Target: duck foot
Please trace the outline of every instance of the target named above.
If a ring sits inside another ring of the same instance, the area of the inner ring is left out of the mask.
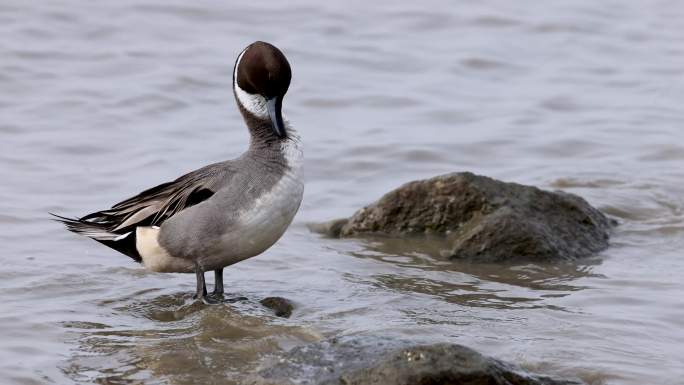
[[[206,285],[205,283],[204,272],[198,264],[195,265],[195,270],[197,282],[197,289],[193,299],[200,299],[205,304],[214,304],[231,303],[248,300],[243,296],[227,298],[224,297],[223,274],[223,269],[215,269],[215,288],[211,294],[207,294]]]
[[[239,302],[248,300],[249,299],[243,296],[231,297],[224,297],[223,293],[217,294],[215,292],[205,296],[201,299],[203,303],[212,305],[217,304],[222,304]]]

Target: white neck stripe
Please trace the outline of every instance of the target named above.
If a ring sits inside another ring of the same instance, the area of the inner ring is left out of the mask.
[[[237,80],[238,67],[244,54],[248,48],[247,48],[241,52],[236,62],[234,70],[234,83],[233,85],[238,102],[248,111],[257,117],[263,119],[267,119],[269,116],[266,107],[266,100],[262,95],[248,93],[239,87]]]

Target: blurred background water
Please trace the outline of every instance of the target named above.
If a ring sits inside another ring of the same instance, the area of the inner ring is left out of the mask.
[[[578,376],[593,384],[681,384],[684,377],[684,183],[684,2],[660,0],[575,1],[351,1],[335,3],[301,0],[277,2],[123,0],[115,2],[3,0],[0,5],[0,377],[3,384],[194,384],[238,383],[264,356],[328,336],[382,333],[423,342],[447,341],[464,344],[491,355],[549,373]],[[97,210],[205,164],[238,156],[249,139],[232,97],[231,78],[234,59],[246,45],[257,39],[272,42],[283,50],[293,66],[293,82],[283,108],[287,119],[299,130],[305,145],[307,187],[303,207],[283,239],[264,255],[226,269],[227,290],[251,299],[231,306],[208,307],[193,303],[194,276],[147,273],[122,255],[64,230],[48,218],[47,211],[77,216]],[[400,243],[325,239],[307,231],[305,223],[346,216],[406,181],[464,169],[501,179],[579,194],[620,222],[609,249],[595,258],[573,264],[505,266],[458,265],[412,251]],[[274,294],[292,299],[298,306],[291,320],[276,319],[256,301]]]

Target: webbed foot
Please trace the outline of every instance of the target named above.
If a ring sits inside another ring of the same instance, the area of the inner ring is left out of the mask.
[[[222,304],[239,302],[248,300],[249,299],[243,296],[233,297],[224,297],[223,293],[217,294],[216,292],[212,292],[212,293],[203,297],[202,298],[203,303],[212,305],[217,304]]]

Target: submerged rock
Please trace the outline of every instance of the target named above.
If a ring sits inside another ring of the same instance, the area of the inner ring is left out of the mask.
[[[295,348],[285,354],[274,357],[248,382],[255,385],[278,384],[310,384],[331,385],[335,384],[356,385],[374,384],[397,385],[430,384],[436,385],[449,384],[528,385],[582,385],[580,380],[563,380],[528,373],[516,366],[483,355],[469,348],[459,345],[446,343],[420,346],[408,346],[400,341],[386,340],[372,338],[361,341],[357,339],[341,342],[334,340],[320,342]]]
[[[264,306],[274,311],[275,315],[279,317],[288,318],[290,317],[294,309],[294,305],[287,299],[280,297],[268,297],[261,300],[260,303]]]
[[[356,212],[352,217],[309,226],[312,230],[336,237],[355,237],[367,235],[379,235],[397,237],[424,235],[444,235],[451,246],[445,253],[451,258],[485,262],[497,262],[509,260],[569,260],[589,256],[608,247],[609,232],[614,223],[580,197],[569,193],[544,191],[536,187],[498,181],[491,178],[465,172],[448,174],[425,180],[410,182],[388,193],[376,202]]]

